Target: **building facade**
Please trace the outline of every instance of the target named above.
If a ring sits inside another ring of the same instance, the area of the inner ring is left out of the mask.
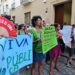
[[[8,5],[10,9],[10,11],[9,12],[12,17],[12,18],[16,23],[21,24],[25,24],[23,23],[30,25],[31,23],[31,18],[36,15],[38,15],[42,16],[42,17],[46,22],[46,23],[50,24],[57,23],[61,24],[61,25],[65,23],[70,24],[75,24],[75,12],[74,8],[75,6],[75,0],[2,0],[4,1],[8,1]]]
[[[9,15],[10,13],[10,5],[9,1],[11,0],[0,0],[0,5],[1,3],[0,8],[0,15],[7,15],[5,14]]]
[[[3,15],[1,14],[6,15],[10,15],[11,8],[12,9],[13,9],[19,6],[20,4],[20,0],[0,0],[0,15]],[[14,12],[15,12],[15,11],[14,10]]]
[[[49,14],[48,9],[50,5],[50,3],[45,0],[46,1],[42,0],[20,0],[20,4],[21,2],[20,6],[19,6],[13,10],[11,10],[11,16],[15,16],[15,21],[20,24],[23,23],[30,25],[31,23],[31,19],[34,15],[38,15],[42,16],[42,18],[48,22],[49,23],[50,23],[49,18],[49,16],[48,16],[50,13]]]

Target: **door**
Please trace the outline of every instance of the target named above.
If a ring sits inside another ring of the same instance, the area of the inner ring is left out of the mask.
[[[59,23],[61,26],[63,24],[64,12],[64,4],[59,5],[55,6],[55,23]]]

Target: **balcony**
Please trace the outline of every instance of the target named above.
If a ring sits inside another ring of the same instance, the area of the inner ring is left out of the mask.
[[[34,0],[21,0],[21,3],[22,5],[26,5],[32,2]]]
[[[15,9],[15,2],[11,4],[11,8],[12,10]]]

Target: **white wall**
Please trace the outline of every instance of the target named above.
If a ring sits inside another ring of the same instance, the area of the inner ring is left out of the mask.
[[[8,14],[9,14],[9,6],[8,1],[9,3],[9,0],[5,0],[7,1],[1,3],[1,14],[4,14],[5,11],[7,15]],[[8,8],[8,9],[6,9],[6,5],[8,5]]]
[[[0,6],[1,4],[0,9],[0,14],[4,14],[5,11],[6,13],[7,11],[8,16],[10,13],[11,7],[11,3],[12,5],[14,1],[15,3],[15,8],[19,6],[20,6],[20,0],[7,0],[3,3],[1,3],[1,0],[0,1]],[[6,4],[8,4],[8,9],[6,9]],[[4,5],[4,11],[3,13],[3,7]]]
[[[21,6],[20,5],[20,0],[8,0],[9,7],[11,10],[11,4],[15,2],[15,7]]]
[[[1,0],[0,1],[0,6],[1,4]]]
[[[20,0],[15,0],[15,2],[16,6],[14,7],[16,7],[20,6]]]
[[[0,16],[3,12],[3,6],[1,2],[1,0],[0,1]]]

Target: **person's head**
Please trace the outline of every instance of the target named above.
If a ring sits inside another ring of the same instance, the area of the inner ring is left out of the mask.
[[[73,24],[72,27],[75,28],[75,24]]]
[[[9,15],[4,15],[2,16],[9,20],[11,20],[11,16]]]
[[[24,30],[27,30],[28,27],[25,25],[24,26]]]
[[[34,16],[32,19],[32,25],[33,27],[40,26],[41,26],[41,22],[42,20],[41,16]]]
[[[16,31],[18,28],[16,24],[15,27]]]
[[[42,25],[45,26],[46,24],[45,20],[42,20]]]
[[[24,32],[27,33],[28,33],[28,26],[26,25],[24,25]]]
[[[18,27],[18,30],[22,30],[24,28],[24,24],[20,24]]]
[[[65,23],[64,21],[63,25],[67,25],[66,21]]]
[[[60,28],[60,24],[54,24],[56,30],[60,30],[61,26]]]

